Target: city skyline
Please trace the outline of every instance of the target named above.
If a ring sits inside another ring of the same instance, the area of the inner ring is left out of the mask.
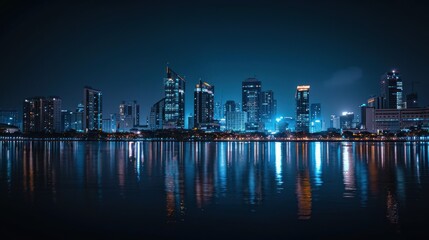
[[[178,3],[168,1],[159,3],[105,3],[101,9],[96,3],[68,4],[63,3],[29,4],[5,3],[1,16],[2,33],[0,39],[2,54],[0,61],[4,88],[8,89],[0,98],[0,109],[21,109],[22,99],[34,96],[61,96],[65,109],[73,109],[81,102],[80,89],[86,85],[93,86],[103,91],[104,113],[117,113],[117,104],[124,99],[136,99],[141,105],[141,120],[145,121],[153,104],[162,98],[164,68],[167,61],[184,76],[190,88],[201,78],[217,86],[215,102],[229,100],[240,101],[237,93],[243,80],[254,76],[264,83],[264,88],[275,90],[278,113],[284,116],[294,116],[293,101],[294,90],[297,85],[308,84],[312,87],[312,100],[322,103],[324,121],[332,114],[348,111],[358,112],[358,106],[370,96],[378,93],[380,76],[393,69],[398,69],[402,74],[404,93],[417,89],[420,105],[428,106],[428,97],[422,91],[429,84],[424,82],[428,36],[423,34],[427,17],[419,3],[391,2],[327,3],[259,2],[246,0],[246,4],[208,1],[204,4],[192,2]],[[171,22],[169,16],[179,10],[184,16]],[[193,101],[186,101],[186,115],[192,113]],[[186,91],[186,99],[192,99],[192,91]],[[335,97],[325,93],[336,90]],[[301,10],[299,16],[295,10]]]

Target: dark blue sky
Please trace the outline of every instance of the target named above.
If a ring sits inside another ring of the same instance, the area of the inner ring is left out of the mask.
[[[272,89],[278,101],[278,111],[281,115],[294,116],[294,95],[297,84],[311,84],[311,102],[321,102],[323,116],[344,111],[358,111],[357,106],[365,101],[370,95],[379,94],[379,79],[384,72],[396,67],[402,74],[406,92],[410,92],[410,81],[419,81],[416,85],[421,105],[429,105],[427,73],[429,50],[429,35],[426,24],[429,17],[423,4],[416,1],[351,1],[347,3],[332,1],[222,1],[120,1],[116,3],[103,1],[73,2],[49,2],[29,3],[17,1],[4,1],[0,3],[0,69],[1,83],[0,108],[21,108],[24,97],[54,95],[62,97],[64,108],[73,109],[82,99],[84,85],[89,85],[103,91],[105,114],[117,112],[121,100],[138,100],[142,107],[142,120],[148,115],[151,105],[163,97],[163,81],[165,66],[168,61],[172,69],[187,78],[187,116],[192,112],[192,96],[194,87],[200,77],[215,86],[216,101],[232,99],[241,102],[241,83],[245,78],[255,76],[262,81],[262,89]]]

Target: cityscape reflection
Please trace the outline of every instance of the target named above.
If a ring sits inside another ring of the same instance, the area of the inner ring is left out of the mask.
[[[0,186],[2,203],[14,206],[14,202],[36,206],[56,206],[60,209],[85,209],[89,211],[108,212],[103,215],[116,216],[121,211],[136,215],[136,219],[152,219],[168,225],[187,224],[201,224],[209,219],[235,218],[244,214],[250,219],[240,219],[250,225],[253,216],[269,221],[290,221],[295,220],[335,222],[346,217],[335,213],[352,212],[347,218],[364,219],[372,214],[382,214],[387,221],[398,228],[404,228],[401,219],[412,216],[411,208],[424,203],[417,200],[429,200],[427,194],[417,198],[428,187],[429,177],[428,143],[334,142],[104,142],[20,141],[10,142],[0,142]]]

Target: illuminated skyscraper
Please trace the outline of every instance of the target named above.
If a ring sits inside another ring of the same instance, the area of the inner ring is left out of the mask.
[[[87,86],[84,89],[84,95],[83,102],[84,106],[83,117],[84,119],[83,124],[83,128],[85,132],[96,130],[98,131],[102,131],[102,94],[100,90],[97,90]]]
[[[310,118],[309,103],[310,91],[310,86],[308,85],[299,85],[301,86],[297,86],[296,95],[295,94],[296,104],[296,132],[309,132]]]
[[[185,79],[174,72],[171,68],[167,67],[167,75],[164,79],[165,100],[164,115],[164,121],[163,128],[184,128],[185,118]]]
[[[163,127],[164,112],[165,98],[163,98],[160,100],[151,107],[150,115],[149,124],[150,129],[154,130],[157,129],[162,129]]]
[[[311,103],[310,114],[310,132],[313,133],[319,132],[322,131],[322,127],[321,110],[321,104],[319,103],[313,103],[312,105]]]
[[[383,108],[386,109],[402,109],[404,108],[403,99],[403,83],[399,73],[395,70],[394,70],[387,72],[382,76],[381,81],[381,97],[383,97]]]
[[[23,132],[45,132],[49,133],[62,131],[61,120],[61,98],[57,97],[51,97],[47,98],[43,97],[36,97],[32,98],[28,98],[24,100],[23,109]]]
[[[119,106],[119,116],[118,123],[119,127],[118,130],[122,132],[126,132],[131,130],[133,127],[137,127],[140,123],[140,107],[136,100],[131,102],[122,101],[122,102]]]
[[[260,112],[261,120],[264,124],[266,130],[271,131],[275,131],[275,117],[277,109],[276,110],[277,106],[276,101],[274,98],[274,94],[272,90],[266,90],[268,91],[263,91],[261,92],[260,101]]]
[[[199,84],[196,85],[194,92],[194,127],[201,128],[204,126],[205,128],[209,125],[213,123],[214,111],[214,86],[200,80]]]
[[[261,100],[260,102],[261,90],[261,82],[255,78],[248,78],[242,82],[242,104],[243,112],[247,112],[247,116],[246,131],[258,131],[262,130],[260,124],[261,126],[260,106]]]

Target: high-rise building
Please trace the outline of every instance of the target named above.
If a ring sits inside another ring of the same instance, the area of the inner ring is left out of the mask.
[[[224,110],[223,106],[222,101],[215,102],[214,111],[214,119],[219,120],[224,118],[225,117]]]
[[[151,108],[149,120],[149,128],[153,130],[160,129],[164,128],[163,127],[164,111],[165,102],[165,98],[162,98],[162,99],[155,103]]]
[[[225,126],[226,130],[235,131],[240,131],[238,132],[244,131],[246,130],[247,116],[247,112],[242,112],[232,111],[228,111],[230,112],[226,112],[226,119]]]
[[[0,123],[12,126],[18,126],[18,111],[16,110],[9,110],[4,109],[0,110]]]
[[[236,101],[230,100],[226,101],[226,102],[224,106],[225,117],[226,117],[226,113],[229,112],[237,112],[241,110],[237,110],[237,106],[235,102]]]
[[[310,93],[310,86],[308,85],[298,85],[297,88],[295,97],[296,101],[296,131],[299,132],[309,132],[310,118],[310,107],[309,103]]]
[[[261,120],[264,124],[266,130],[271,131],[275,131],[275,118],[277,109],[277,104],[275,99],[274,98],[274,94],[272,90],[266,90],[268,91],[263,91],[261,92],[260,101],[260,112]]]
[[[386,72],[381,78],[381,97],[383,97],[383,108],[386,109],[400,109],[404,108],[403,99],[403,83],[400,74],[395,70],[391,70],[393,71]]]
[[[24,100],[23,109],[23,132],[45,132],[49,133],[62,131],[61,120],[61,98],[57,97],[51,97],[47,98],[43,97],[36,97],[32,98],[28,98]]]
[[[78,132],[83,132],[84,130],[83,123],[84,125],[84,119],[83,115],[84,111],[84,105],[81,103],[79,103],[76,109],[72,114],[71,119],[71,129],[72,129]]]
[[[417,93],[409,93],[411,94],[407,94],[406,97],[407,108],[416,108],[420,107],[418,105],[418,97]]]
[[[376,109],[382,109],[383,107],[383,97],[377,96],[373,96],[368,99],[367,104],[368,107],[372,107]]]
[[[194,92],[194,127],[201,128],[207,128],[207,126],[213,123],[214,117],[214,86],[200,80],[200,81],[196,86]]]
[[[352,112],[343,112],[341,116],[340,117],[340,128],[344,130],[345,129],[350,129],[355,127],[353,123],[354,121],[354,113]]]
[[[67,110],[61,110],[61,131],[63,132],[71,130],[72,123],[72,119],[73,111]]]
[[[248,78],[242,82],[242,104],[243,112],[247,112],[247,116],[246,131],[258,131],[262,130],[261,125],[260,105],[261,101],[260,102],[261,90],[261,82],[255,78]]]
[[[131,102],[122,101],[122,102],[119,106],[119,113],[117,121],[118,121],[118,131],[123,132],[127,132],[131,130],[131,129],[140,125],[140,107],[136,100]]]
[[[164,79],[165,100],[164,115],[164,119],[163,128],[179,128],[183,129],[185,122],[184,117],[185,119],[185,79],[174,72],[171,68],[167,67],[167,75]]]
[[[94,89],[90,87],[86,86],[84,89],[84,95],[83,102],[84,106],[83,117],[84,119],[83,124],[83,128],[85,132],[92,131],[102,131],[102,91]]]
[[[340,120],[339,116],[338,116],[334,114],[332,114],[330,118],[330,128],[333,129],[340,129]]]
[[[310,132],[312,133],[321,132],[322,130],[321,108],[321,104],[319,103],[314,103],[310,105]]]

